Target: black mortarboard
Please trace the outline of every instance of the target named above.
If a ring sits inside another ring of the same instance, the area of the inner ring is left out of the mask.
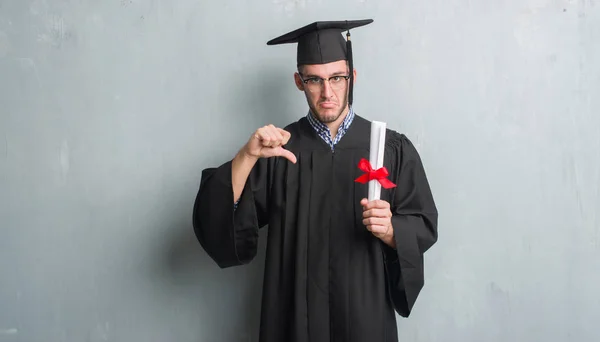
[[[324,64],[341,60],[347,60],[350,68],[350,76],[349,103],[352,104],[353,96],[353,70],[352,47],[350,37],[350,29],[367,25],[373,22],[372,18],[363,20],[331,21],[316,22],[290,32],[269,41],[266,45],[274,45],[290,43],[298,43],[297,50],[297,65],[312,64]],[[343,38],[342,31],[348,31],[346,40]]]

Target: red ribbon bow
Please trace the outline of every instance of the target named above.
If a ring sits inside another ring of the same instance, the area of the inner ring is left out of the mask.
[[[360,161],[358,165],[359,169],[366,172],[354,181],[364,184],[372,180],[377,180],[381,184],[383,188],[387,189],[396,187],[396,185],[386,178],[389,174],[386,168],[384,167],[374,170],[372,166],[369,161],[363,158]]]

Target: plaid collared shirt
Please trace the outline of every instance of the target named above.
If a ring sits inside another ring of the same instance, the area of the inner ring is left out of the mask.
[[[320,137],[322,139],[330,146],[333,152],[335,146],[345,134],[350,126],[353,120],[355,115],[353,110],[354,109],[350,108],[349,112],[339,128],[336,137],[332,138],[331,133],[328,127],[320,121],[316,120],[310,112],[306,115],[307,119],[313,128]]]

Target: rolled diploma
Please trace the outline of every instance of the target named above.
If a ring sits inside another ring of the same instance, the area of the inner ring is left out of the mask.
[[[372,121],[371,125],[370,146],[370,162],[374,170],[383,167],[385,142],[386,128],[386,123],[377,121]],[[370,180],[368,188],[368,200],[371,201],[380,199],[381,185],[377,180]]]

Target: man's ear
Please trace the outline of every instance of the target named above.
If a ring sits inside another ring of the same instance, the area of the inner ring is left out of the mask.
[[[356,69],[354,69],[353,74],[353,84],[356,84],[357,78],[357,73]]]
[[[297,71],[294,75],[294,77],[295,83],[299,91],[304,91],[304,83],[302,81],[298,72]]]

